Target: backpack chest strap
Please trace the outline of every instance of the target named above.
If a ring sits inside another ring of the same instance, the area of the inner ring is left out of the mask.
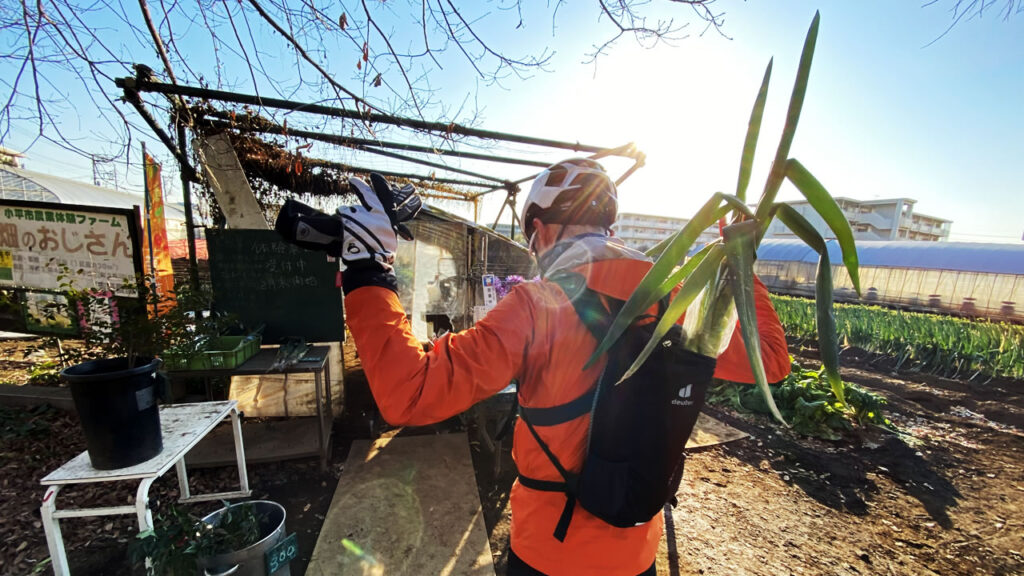
[[[528,417],[521,412],[523,419],[534,438],[565,481],[561,482],[540,480],[519,474],[519,483],[530,489],[549,492],[560,492],[565,494],[566,501],[553,535],[559,542],[564,542],[576,503],[576,493],[578,481],[578,475],[565,469],[547,445],[541,438]]]
[[[553,426],[568,422],[589,413],[593,405],[597,387],[595,386],[575,399],[560,405],[542,408],[536,408],[519,405],[519,414],[533,426]]]
[[[561,513],[553,535],[560,542],[564,542],[573,514],[575,508],[576,500],[575,492],[571,489],[567,483],[538,480],[519,475],[518,479],[520,484],[530,489],[549,492],[561,492],[566,494],[566,502]]]

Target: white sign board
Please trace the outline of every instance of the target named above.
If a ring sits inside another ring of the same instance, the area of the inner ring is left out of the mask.
[[[498,302],[496,289],[497,277],[491,274],[485,274],[482,278],[483,293],[484,301],[484,306],[489,309],[494,307]]]
[[[0,201],[0,287],[63,292],[69,283],[75,289],[111,290],[120,296],[137,297],[138,293],[135,283],[136,274],[141,272],[141,256],[138,252],[138,229],[135,212],[129,209],[99,208],[48,203],[9,201]],[[68,278],[57,278],[66,274]]]

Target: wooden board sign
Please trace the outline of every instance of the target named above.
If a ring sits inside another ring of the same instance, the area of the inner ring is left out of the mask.
[[[76,335],[83,325],[65,294],[70,291],[88,291],[111,307],[118,298],[139,298],[136,281],[143,273],[138,206],[133,209],[0,199],[0,330],[20,333],[39,334]]]
[[[134,210],[24,201],[0,200],[0,287],[59,292],[65,289],[65,284],[73,284],[74,289],[113,290],[118,296],[137,297],[136,275],[142,273],[141,248],[139,241],[138,215]]]

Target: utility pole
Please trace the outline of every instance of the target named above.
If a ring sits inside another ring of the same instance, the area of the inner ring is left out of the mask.
[[[195,242],[195,226],[193,217],[190,181],[183,165],[179,164],[179,170],[182,187],[184,209],[186,220],[186,232],[189,267],[189,277],[193,290],[198,290],[200,286],[199,281],[197,258]],[[175,120],[180,157],[188,158],[185,127],[180,118]]]
[[[111,159],[93,154],[90,157],[92,168],[93,185],[98,186],[110,186],[111,181],[113,189],[119,190],[119,186],[117,170],[116,166],[111,165],[108,169],[102,166],[111,162]]]

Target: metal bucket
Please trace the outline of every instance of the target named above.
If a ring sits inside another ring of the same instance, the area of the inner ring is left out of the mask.
[[[265,560],[265,553],[286,537],[285,528],[286,511],[280,504],[270,501],[251,501],[233,504],[227,508],[223,508],[203,517],[202,522],[216,525],[223,513],[230,508],[251,503],[254,512],[260,520],[260,533],[263,537],[257,542],[244,549],[209,557],[201,557],[197,559],[200,576],[267,576]],[[274,572],[274,576],[291,576],[288,564]]]

